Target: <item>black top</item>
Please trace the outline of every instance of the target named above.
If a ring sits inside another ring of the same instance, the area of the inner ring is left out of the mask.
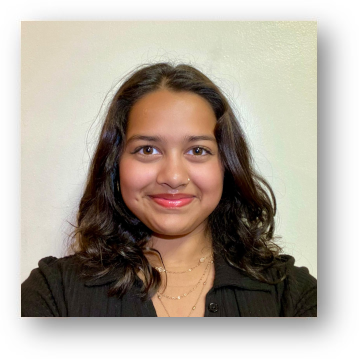
[[[40,260],[39,265],[22,284],[22,307],[21,312],[23,317],[146,317],[156,317],[156,312],[151,300],[143,302],[138,296],[141,285],[141,280],[136,281],[134,286],[120,299],[106,295],[109,289],[116,279],[116,273],[109,274],[99,279],[84,280],[80,276],[80,267],[74,255],[63,258],[48,257]],[[294,257],[285,255],[280,257],[285,263],[288,274],[287,279],[276,285],[266,284],[251,278],[239,270],[231,266],[220,256],[215,256],[215,277],[213,286],[206,296],[205,317],[317,317],[317,282],[305,267],[294,267]]]

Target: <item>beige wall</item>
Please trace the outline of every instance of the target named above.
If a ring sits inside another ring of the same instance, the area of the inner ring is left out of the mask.
[[[100,126],[99,111],[108,91],[129,71],[139,64],[161,61],[189,62],[204,72],[218,84],[230,98],[242,117],[242,124],[248,135],[258,169],[272,185],[278,201],[277,234],[283,238],[279,242],[287,253],[295,256],[297,265],[307,266],[313,275],[317,274],[317,112],[316,22],[22,22],[22,61],[21,206],[22,262],[21,279],[24,280],[43,256],[64,256],[66,235],[72,228],[66,221],[73,221],[84,181],[93,145]]]

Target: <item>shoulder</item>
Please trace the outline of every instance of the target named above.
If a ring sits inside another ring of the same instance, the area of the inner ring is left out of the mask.
[[[50,278],[52,277],[56,278],[62,276],[65,280],[68,276],[79,275],[80,273],[80,267],[81,269],[80,263],[76,255],[71,255],[69,256],[60,258],[52,257],[52,256],[41,259],[38,264],[38,268],[42,273]]]
[[[81,267],[79,261],[75,255],[65,257],[61,258],[52,257],[52,256],[41,259],[38,263],[38,268],[33,270],[30,277],[34,271],[38,271],[46,279],[49,284],[54,284],[60,282],[67,282],[74,278],[80,278],[80,272]]]
[[[302,267],[295,266],[295,260],[293,256],[287,255],[281,255],[276,259],[276,263],[279,263],[283,267],[281,271],[282,275],[284,270],[287,276],[286,280],[291,282],[291,284],[295,284],[299,289],[305,290],[305,288],[309,288],[316,287],[317,281],[309,272],[308,268],[301,266]]]
[[[64,288],[71,282],[75,282],[80,280],[80,266],[76,256],[70,256],[62,258],[47,257],[40,260],[36,269],[32,270],[28,278],[22,283],[21,290],[21,312],[22,316],[60,316],[65,309]]]
[[[262,280],[261,280],[234,266],[224,259],[222,255],[219,254],[215,256],[215,269],[214,290],[222,292],[221,296],[227,295],[227,302],[232,304],[233,308],[226,308],[227,311],[231,311],[233,317],[237,315],[236,308],[241,312],[240,316],[283,316],[287,317],[302,316],[311,317],[316,316],[317,300],[317,281],[309,272],[307,268],[295,266],[295,262],[294,258],[288,255],[282,255],[276,258],[274,262],[268,268],[261,272]],[[234,293],[235,297],[235,301],[231,302]]]
[[[299,267],[295,266],[295,260],[292,256],[286,255],[282,255],[277,258],[277,263],[282,267],[279,271],[280,274],[284,274],[286,275],[285,279],[276,286],[278,294],[281,298],[283,316],[313,317],[317,316],[317,280],[311,275],[306,267]],[[275,279],[273,275],[274,270],[272,268],[272,278]],[[278,279],[278,271],[275,271],[277,276]]]

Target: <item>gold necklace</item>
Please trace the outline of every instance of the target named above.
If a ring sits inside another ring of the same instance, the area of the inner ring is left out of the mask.
[[[195,286],[187,292],[181,295],[173,297],[174,296],[169,296],[163,293],[159,293],[158,291],[158,297],[162,296],[168,299],[175,300],[179,300],[184,297],[185,297],[195,290],[199,285],[204,277],[206,272],[210,265],[211,264],[213,263],[213,260],[209,260],[204,272],[199,280]],[[205,282],[204,283],[205,285]]]
[[[173,271],[169,271],[165,269],[165,268],[161,266],[162,267],[154,267],[157,271],[161,273],[164,272],[172,274],[183,274],[191,271],[196,268],[200,265],[206,261],[204,260],[208,257],[201,257],[198,262],[198,264],[193,267],[190,268],[184,271],[179,272]]]
[[[187,317],[190,317],[194,310],[195,310],[202,293],[209,277],[210,271],[211,271],[210,268],[207,275],[205,282],[204,282],[198,297],[194,305],[191,309]],[[169,318],[170,317],[171,317],[164,304],[160,295],[159,294],[158,298],[163,307],[165,311]],[[210,261],[210,263],[213,263],[213,261]]]

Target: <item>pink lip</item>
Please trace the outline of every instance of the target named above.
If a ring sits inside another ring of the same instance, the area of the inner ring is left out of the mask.
[[[195,197],[191,195],[183,194],[169,194],[165,193],[165,194],[150,195],[149,197],[155,202],[160,205],[167,208],[175,208],[184,206],[192,202]]]

